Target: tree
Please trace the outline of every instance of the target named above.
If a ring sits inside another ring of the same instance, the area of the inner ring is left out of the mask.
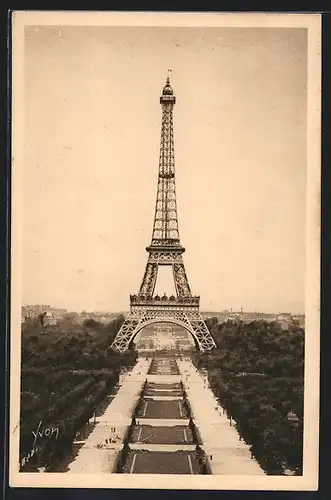
[[[44,320],[46,316],[46,312],[44,312],[38,315],[38,321],[40,322],[41,326],[44,326]]]
[[[251,444],[253,454],[268,474],[283,474],[285,466],[299,474],[302,469],[303,429],[301,425],[303,414],[304,332],[300,329],[290,327],[288,332],[283,332],[276,322],[255,321],[249,324],[229,322],[217,325],[215,320],[210,327],[218,335],[217,348],[205,353],[195,353],[193,359],[198,368],[207,370],[210,386],[229,416],[236,420],[238,432],[245,442]],[[299,424],[293,427],[288,423],[287,415],[289,411],[295,412],[299,419]]]
[[[88,318],[83,321],[83,327],[93,329],[100,332],[101,326],[100,322],[97,321],[92,318]]]

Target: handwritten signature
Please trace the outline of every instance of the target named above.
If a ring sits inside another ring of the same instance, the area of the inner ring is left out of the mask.
[[[35,445],[38,437],[43,438],[44,436],[46,437],[50,437],[54,435],[55,434],[57,440],[58,438],[59,432],[59,428],[57,427],[45,427],[41,428],[42,424],[41,420],[39,423],[36,431],[32,431],[33,437],[34,435],[33,450],[35,447]]]

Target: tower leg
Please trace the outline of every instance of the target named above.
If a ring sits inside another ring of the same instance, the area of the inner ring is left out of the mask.
[[[140,290],[140,294],[150,296],[152,296],[154,292],[157,277],[158,269],[158,264],[156,263],[152,263],[148,261],[146,266],[144,275]]]
[[[217,346],[205,323],[200,313],[196,313],[198,314],[194,317],[189,319],[189,321],[192,331],[194,332],[199,344],[199,348],[203,351],[212,349]]]
[[[116,336],[111,346],[115,351],[122,352],[126,351],[129,347],[131,340],[134,336],[136,330],[139,323],[139,318],[133,317],[131,313],[129,313]]]
[[[192,294],[191,293],[185,269],[183,262],[179,262],[181,263],[174,263],[173,266],[173,273],[177,294],[179,296],[189,296]]]

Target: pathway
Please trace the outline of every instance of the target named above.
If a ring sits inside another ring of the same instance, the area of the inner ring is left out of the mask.
[[[193,414],[194,422],[200,433],[203,442],[202,446],[208,458],[212,474],[218,474],[263,475],[265,474],[255,459],[251,458],[251,454],[248,446],[241,439],[235,428],[235,422],[230,427],[230,422],[225,414],[223,409],[219,404],[203,375],[196,369],[190,360],[178,360],[178,365]]]
[[[241,440],[235,428],[230,422],[211,391],[205,378],[193,365],[190,359],[154,358],[152,361],[140,358],[130,373],[126,374],[119,391],[102,416],[97,417],[97,424],[78,451],[77,455],[68,466],[68,473],[112,473],[189,474],[264,475],[263,471],[255,460],[251,456],[248,446]]]
[[[128,450],[123,450],[123,463],[120,472],[125,473],[174,474],[201,474],[203,466],[200,455],[196,453],[196,442],[189,424],[189,410],[187,406],[176,359],[172,358],[154,358],[147,375],[147,382],[135,412],[135,424],[131,429]]]
[[[123,377],[122,384],[116,396],[104,413],[104,414],[96,419],[97,424],[80,449],[74,460],[68,466],[68,473],[80,473],[78,472],[93,473],[112,472],[119,452],[123,448],[123,443],[127,430],[131,423],[133,413],[146,379],[146,375],[150,365],[150,360],[139,359],[137,363],[132,370]],[[110,444],[106,444],[106,439],[116,441]]]

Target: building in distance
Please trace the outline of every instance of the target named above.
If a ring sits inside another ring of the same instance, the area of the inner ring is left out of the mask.
[[[230,310],[224,310],[220,312],[207,312],[201,313],[205,319],[217,318],[218,322],[224,322],[229,321],[249,323],[255,321],[278,322],[282,328],[282,329],[287,330],[291,326],[297,326],[304,329],[305,323],[305,315],[300,315],[298,314],[294,315],[290,313],[270,313],[251,311],[234,311]]]
[[[36,320],[42,315],[48,315],[49,321],[51,316],[55,323],[64,318],[67,313],[68,313],[67,309],[53,307],[49,305],[43,304],[38,304],[36,305],[26,305],[22,306],[21,313],[21,323],[23,323],[29,319]]]

